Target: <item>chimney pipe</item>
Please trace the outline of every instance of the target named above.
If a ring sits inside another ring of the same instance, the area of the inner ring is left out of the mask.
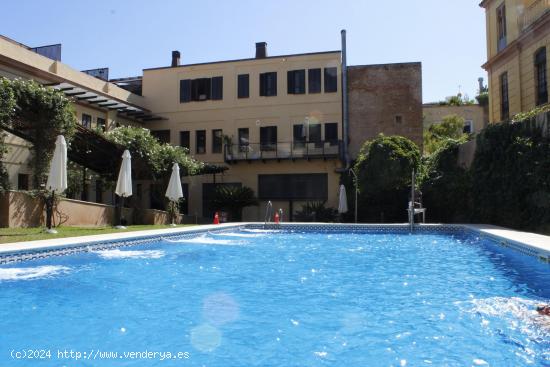
[[[267,57],[267,43],[265,42],[257,42],[256,45],[256,56],[254,56],[258,59]]]
[[[180,52],[176,50],[174,51],[172,51],[172,59],[171,66],[174,67],[179,66],[180,64]]]
[[[341,63],[342,75],[341,79],[342,87],[342,117],[343,139],[343,155],[344,161],[346,165],[346,169],[350,168],[351,161],[349,153],[349,112],[347,86],[348,88],[347,75],[347,58],[346,35],[346,30],[342,28],[341,33]]]

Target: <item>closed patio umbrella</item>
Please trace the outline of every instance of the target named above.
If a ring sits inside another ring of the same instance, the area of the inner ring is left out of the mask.
[[[345,213],[348,211],[347,198],[345,186],[342,183],[339,188],[339,199],[338,212],[341,214]]]
[[[66,142],[63,136],[59,135],[56,140],[54,153],[50,164],[50,168],[46,185],[46,190],[51,191],[51,197],[47,199],[46,206],[47,223],[48,233],[58,233],[51,228],[52,224],[53,206],[55,193],[60,194],[67,189],[67,147]]]
[[[123,215],[123,208],[124,198],[132,195],[132,189],[131,166],[131,156],[129,151],[125,150],[122,156],[123,159],[119,173],[115,193],[121,197],[120,210],[120,222],[117,228],[126,228],[122,225]]]
[[[179,167],[178,163],[174,163],[172,169],[172,173],[170,179],[165,196],[174,203],[175,206],[179,199],[183,197],[182,187],[180,178]],[[174,218],[172,218],[172,225],[174,225]]]

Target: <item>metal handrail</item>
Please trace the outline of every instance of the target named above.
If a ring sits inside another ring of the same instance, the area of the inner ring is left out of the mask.
[[[336,158],[340,156],[342,142],[339,140],[304,141],[282,142],[266,142],[224,145],[224,155],[225,161],[236,161],[241,160],[290,159],[327,158]]]
[[[266,205],[266,211],[264,219],[264,226],[269,222],[270,222],[272,216],[273,206],[271,201],[268,201]]]

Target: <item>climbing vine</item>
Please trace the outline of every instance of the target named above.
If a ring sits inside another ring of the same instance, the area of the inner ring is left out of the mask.
[[[34,172],[33,179],[33,187],[38,187],[45,182],[49,163],[55,146],[56,136],[61,134],[69,141],[75,131],[76,122],[76,116],[70,100],[61,92],[54,89],[45,87],[35,81],[18,79],[11,80],[1,77],[0,83],[0,123],[5,130],[12,131],[18,131],[23,133],[32,144],[32,155],[31,166]]]

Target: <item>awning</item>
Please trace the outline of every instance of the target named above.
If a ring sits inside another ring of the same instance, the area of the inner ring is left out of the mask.
[[[165,118],[153,114],[148,110],[144,108],[136,106],[132,104],[91,90],[80,86],[77,86],[67,82],[47,84],[45,85],[63,92],[67,96],[73,98],[79,102],[87,103],[94,106],[108,110],[116,110],[118,115],[124,118],[145,122],[145,121],[164,120]]]

